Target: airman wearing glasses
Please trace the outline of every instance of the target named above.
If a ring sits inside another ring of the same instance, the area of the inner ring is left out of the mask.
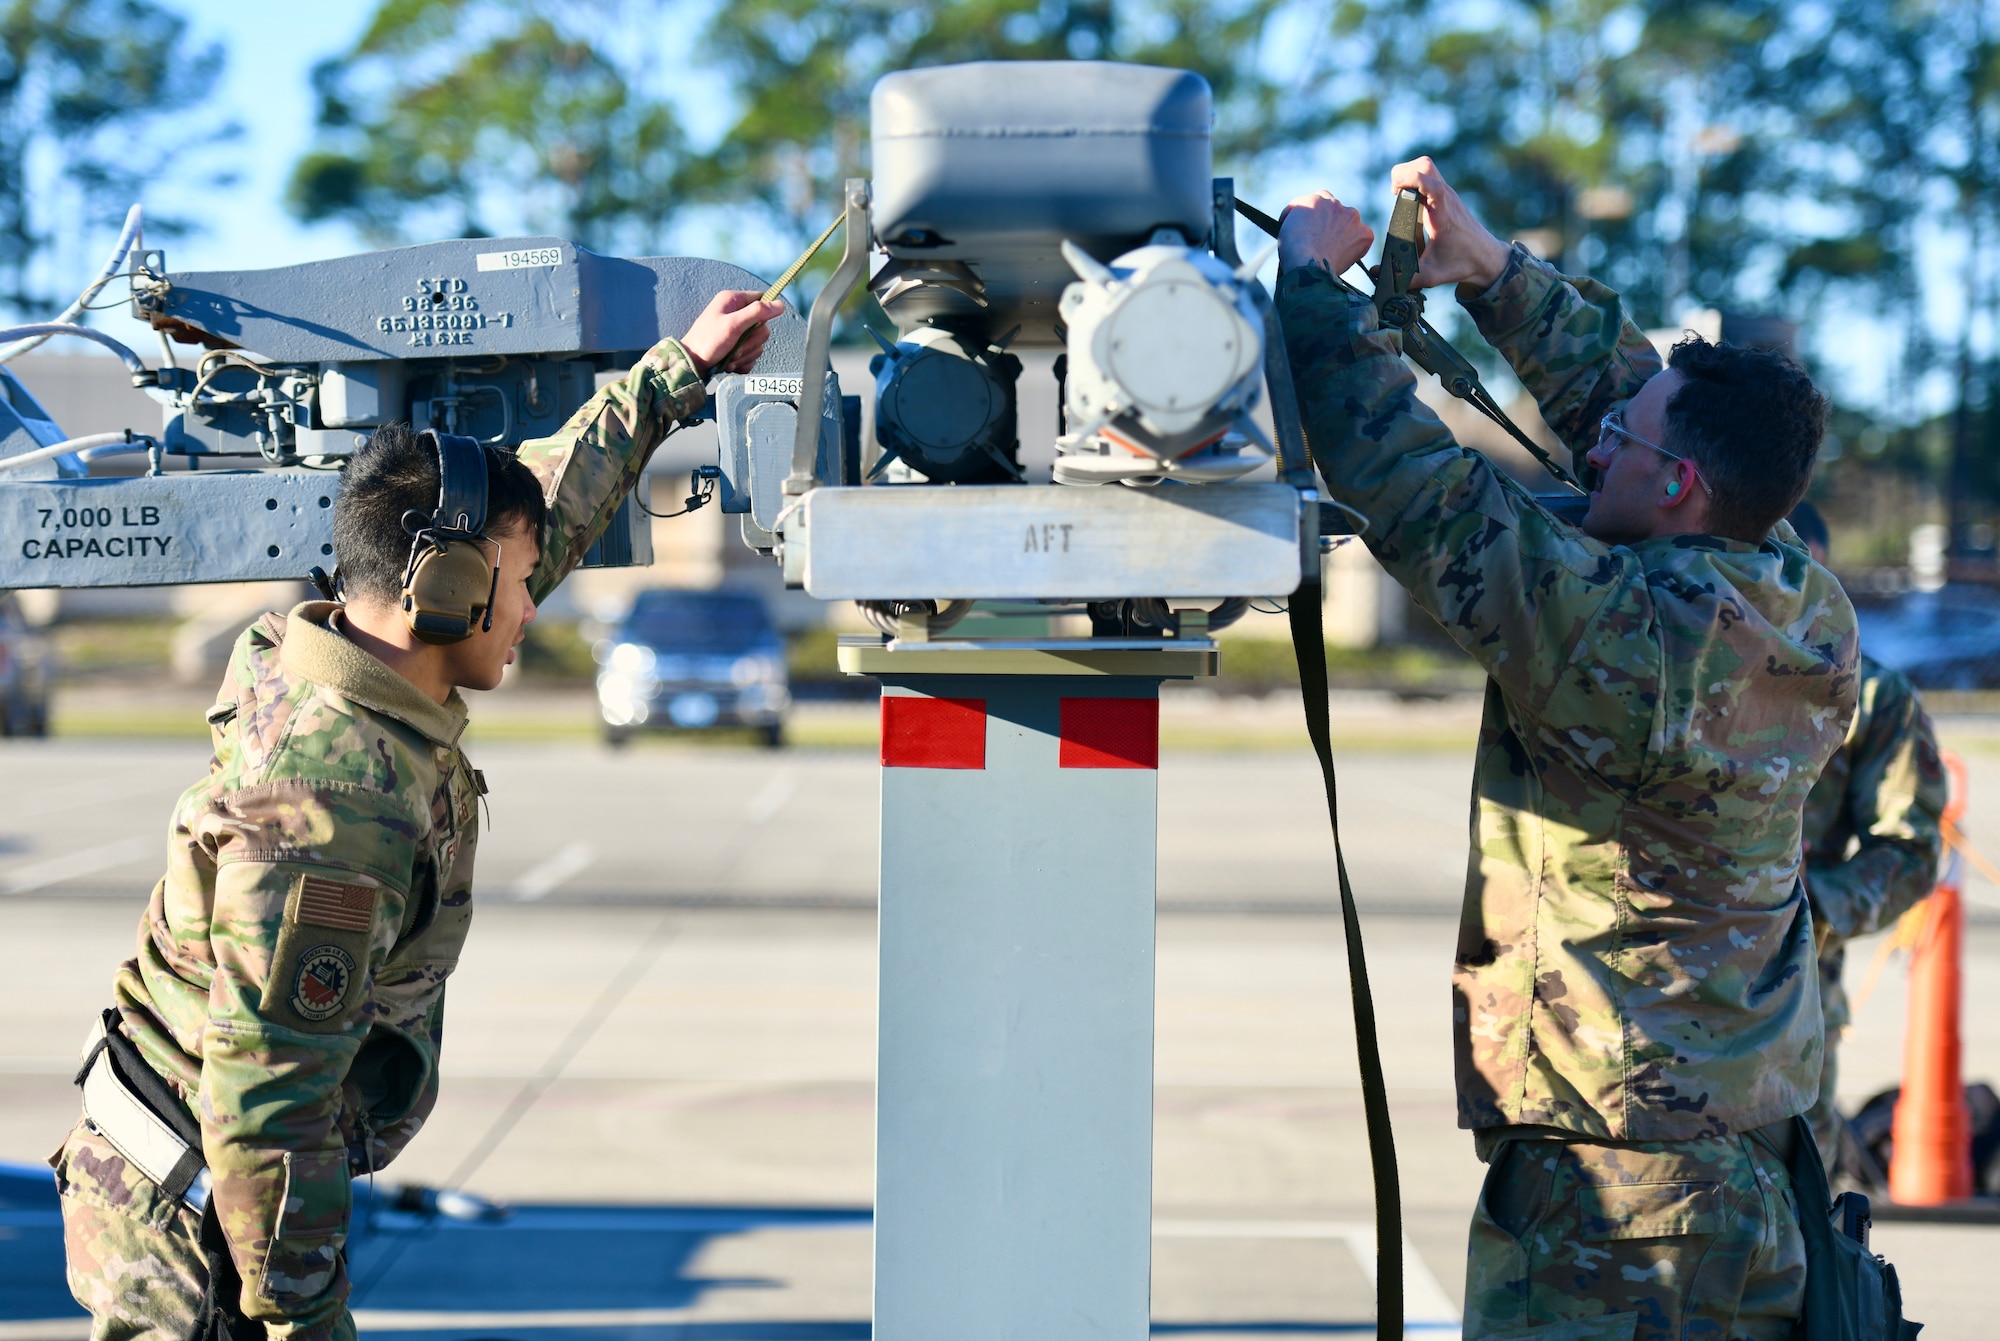
[[[1822,1053],[1812,917],[1801,881],[1801,807],[1855,712],[1857,644],[1852,606],[1783,519],[1807,488],[1827,410],[1805,373],[1778,354],[1685,337],[1663,362],[1609,288],[1558,270],[1487,232],[1427,157],[1396,167],[1392,185],[1420,193],[1428,242],[1416,285],[1451,286],[1481,332],[1509,361],[1587,481],[1590,505],[1580,527],[1567,524],[1451,434],[1417,398],[1414,380],[1368,299],[1334,281],[1368,252],[1373,236],[1358,214],[1324,191],[1293,201],[1282,222],[1278,300],[1310,442],[1332,495],[1369,518],[1363,538],[1380,561],[1490,674],[1475,776],[1475,839],[1452,982],[1460,1115],[1489,1171],[1472,1226],[1464,1319],[1467,1337],[1789,1337],[1803,1300],[1806,1258],[1786,1165],[1817,1092]]]

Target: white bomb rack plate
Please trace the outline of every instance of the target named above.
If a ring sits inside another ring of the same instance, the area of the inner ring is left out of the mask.
[[[1298,588],[1302,569],[1302,536],[1318,529],[1307,525],[1308,502],[1297,489],[1276,482],[1206,486],[1084,487],[1046,485],[821,487],[806,495],[783,524],[785,581],[823,600],[1019,599],[1102,600],[1149,596],[1193,597],[1284,596]]]

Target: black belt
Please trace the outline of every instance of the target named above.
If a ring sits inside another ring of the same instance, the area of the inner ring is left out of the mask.
[[[189,1341],[266,1341],[265,1327],[241,1314],[242,1282],[211,1198],[199,1121],[123,1033],[117,1008],[105,1009],[74,1081],[84,1092],[86,1123],[124,1155],[129,1163],[171,1196],[201,1214],[199,1237],[206,1259],[206,1290]]]

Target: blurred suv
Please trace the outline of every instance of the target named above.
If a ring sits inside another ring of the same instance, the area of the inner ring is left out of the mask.
[[[615,748],[645,729],[701,730],[730,726],[754,728],[766,746],[782,745],[784,721],[791,704],[784,645],[761,600],[751,594],[653,589],[639,593],[626,619],[596,649],[598,694],[606,741]]]

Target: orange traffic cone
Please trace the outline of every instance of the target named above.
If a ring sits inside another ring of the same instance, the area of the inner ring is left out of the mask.
[[[1964,863],[1956,841],[1966,802],[1966,772],[1962,760],[1948,752],[1943,757],[1952,777],[1951,796],[1942,822],[1951,853],[1937,888],[1921,908],[1922,928],[1911,951],[1904,1076],[1893,1119],[1893,1147],[1889,1183],[1890,1196],[1896,1203],[1927,1206],[1967,1198],[1972,1194],[1970,1123],[1961,1074],[1962,965],[1964,914],[1960,891]]]

